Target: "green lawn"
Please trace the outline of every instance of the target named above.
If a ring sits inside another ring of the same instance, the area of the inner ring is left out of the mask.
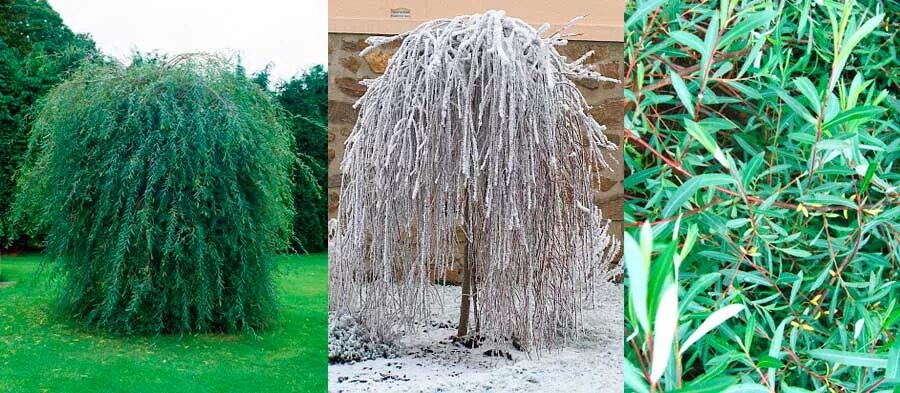
[[[54,292],[46,273],[36,274],[42,259],[40,254],[1,258],[3,279],[16,281],[15,285],[0,289],[0,392],[323,392],[327,389],[327,254],[282,257],[279,261],[280,311],[278,325],[254,337],[247,335],[200,335],[121,338],[84,330],[51,314]]]

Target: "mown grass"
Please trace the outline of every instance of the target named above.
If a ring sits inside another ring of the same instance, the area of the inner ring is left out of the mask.
[[[279,263],[280,310],[276,326],[257,335],[219,335],[211,334],[123,338],[86,330],[53,313],[55,291],[47,273],[39,268],[43,259],[41,255],[2,257],[3,280],[16,281],[14,285],[0,289],[0,392],[325,392],[327,384],[327,253],[281,257]]]

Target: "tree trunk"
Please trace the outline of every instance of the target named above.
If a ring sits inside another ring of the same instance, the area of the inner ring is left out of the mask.
[[[473,314],[475,326],[475,333],[478,334],[480,333],[480,321],[478,303],[477,275],[474,267],[470,268],[471,284],[471,301],[473,310]]]
[[[468,326],[471,302],[472,270],[469,258],[469,254],[468,250],[469,246],[468,242],[468,238],[465,238],[463,249],[463,266],[462,287],[462,291],[458,329],[457,337],[462,338],[468,335]]]

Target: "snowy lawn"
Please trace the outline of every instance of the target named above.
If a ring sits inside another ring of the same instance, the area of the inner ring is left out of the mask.
[[[597,306],[584,313],[587,334],[555,351],[534,355],[485,342],[480,347],[469,349],[453,343],[450,339],[456,332],[460,287],[438,287],[442,302],[434,302],[431,320],[420,325],[420,330],[406,335],[400,342],[400,357],[375,359],[346,364],[329,364],[329,392],[559,392],[576,393],[621,392],[623,388],[621,369],[623,349],[622,325],[623,305],[622,286],[618,284],[605,284],[598,287]]]

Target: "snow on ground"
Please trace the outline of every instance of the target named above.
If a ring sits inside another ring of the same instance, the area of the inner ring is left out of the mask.
[[[599,288],[597,307],[586,311],[585,318],[586,334],[558,350],[536,356],[503,347],[503,356],[486,356],[486,352],[492,348],[489,344],[470,349],[453,344],[449,338],[455,334],[455,325],[458,315],[459,287],[437,287],[443,301],[436,303],[431,322],[422,324],[422,330],[403,337],[400,343],[403,356],[368,360],[347,364],[329,364],[329,391],[336,393],[367,392],[526,392],[602,393],[623,391],[621,368],[623,352],[623,306],[622,285],[606,284]],[[512,360],[505,357],[508,352]]]

